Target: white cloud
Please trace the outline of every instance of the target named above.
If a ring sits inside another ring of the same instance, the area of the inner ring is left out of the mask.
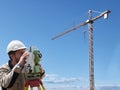
[[[49,83],[67,83],[80,82],[81,81],[82,83],[82,78],[76,77],[78,78],[74,77],[68,77],[70,78],[62,77],[57,76],[59,75],[53,74],[50,74],[46,75],[46,77],[44,81],[44,82]]]
[[[59,75],[55,74],[47,74],[44,80],[43,81],[47,90],[89,90],[89,81],[85,79],[78,77],[60,77]],[[95,90],[120,90],[120,85],[115,85],[113,84],[109,85],[105,84],[107,85],[104,84],[103,86],[103,84],[99,86],[95,86]],[[86,84],[81,84],[83,83],[88,83]]]
[[[87,80],[84,79],[79,77],[60,77],[59,75],[55,74],[47,74],[44,79],[43,82],[44,83],[47,90],[62,90],[60,89],[65,90],[82,90],[83,87],[82,86],[83,86],[82,83],[86,83],[87,82],[88,84]],[[84,89],[86,90],[88,89]],[[85,88],[87,87],[84,87]]]

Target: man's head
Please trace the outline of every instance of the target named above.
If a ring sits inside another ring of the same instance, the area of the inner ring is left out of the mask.
[[[25,51],[26,47],[21,41],[17,40],[14,40],[10,42],[7,47],[7,52],[10,58],[15,65],[19,60],[22,55]]]

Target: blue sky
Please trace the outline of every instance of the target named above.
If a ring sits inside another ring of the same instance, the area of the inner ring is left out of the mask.
[[[44,82],[48,90],[51,88],[62,87],[89,87],[89,65],[88,42],[88,25],[81,27],[76,30],[69,33],[61,37],[51,41],[51,38],[58,34],[67,30],[74,26],[87,20],[88,18],[88,10],[93,10],[93,18],[106,10],[110,10],[109,18],[105,21],[102,17],[93,23],[94,47],[94,64],[95,84],[96,86],[103,85],[119,85],[120,80],[119,78],[120,74],[119,69],[120,71],[120,42],[119,37],[120,39],[119,22],[120,18],[119,5],[120,1],[118,0],[115,1],[111,0],[107,1],[107,0],[54,0],[0,0],[0,29],[1,33],[0,34],[0,54],[1,60],[0,65],[6,63],[9,59],[6,53],[6,48],[8,43],[12,40],[17,39],[23,41],[27,47],[32,46],[37,46],[40,50],[43,55],[42,62],[41,62],[46,72],[46,77],[44,78]]]

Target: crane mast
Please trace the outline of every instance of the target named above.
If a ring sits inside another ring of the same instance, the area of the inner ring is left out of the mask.
[[[89,37],[89,78],[90,86],[90,90],[94,90],[94,61],[93,46],[93,22],[98,19],[104,16],[105,20],[106,19],[108,15],[111,11],[107,10],[102,13],[99,15],[93,18],[92,17],[92,10],[90,10],[88,11],[89,17],[89,19],[84,22],[81,23],[69,29],[64,32],[57,35],[52,38],[52,40],[53,40],[62,36],[72,31],[77,30],[77,28],[81,28],[79,27],[84,26],[87,24],[88,24],[88,29],[89,35],[88,33]]]
[[[90,90],[94,90],[94,61],[93,48],[93,26],[92,28],[93,21],[90,21],[88,24],[88,28],[89,32],[88,30],[89,34],[88,33],[89,37],[89,76],[90,86]],[[89,20],[93,19],[92,18],[92,12],[90,9],[88,13],[89,13]]]

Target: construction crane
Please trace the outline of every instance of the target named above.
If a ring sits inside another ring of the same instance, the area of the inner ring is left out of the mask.
[[[88,33],[89,37],[89,78],[90,86],[90,90],[94,90],[94,62],[93,47],[93,27],[92,26],[94,21],[102,17],[104,17],[105,20],[108,16],[108,14],[112,11],[108,10],[104,11],[104,12],[97,16],[93,18],[92,17],[92,10],[90,10],[88,11],[89,17],[89,19],[84,22],[81,23],[71,28],[64,32],[57,35],[52,38],[52,40],[53,40],[62,36],[72,31],[77,30],[77,28],[81,28],[79,27],[84,26],[88,24],[88,29],[89,35]]]

